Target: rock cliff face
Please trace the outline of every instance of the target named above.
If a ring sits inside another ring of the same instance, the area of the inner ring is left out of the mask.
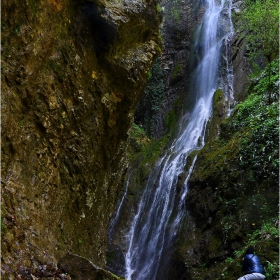
[[[255,229],[260,229],[263,223],[276,215],[277,196],[272,193],[276,193],[276,179],[258,177],[255,181],[252,175],[255,167],[249,166],[245,172],[239,159],[243,135],[232,129],[226,124],[222,122],[227,116],[228,104],[224,101],[222,90],[217,90],[214,96],[213,117],[208,125],[206,138],[209,143],[198,154],[198,158],[190,182],[189,191],[186,201],[186,214],[181,226],[181,230],[175,243],[171,259],[170,272],[166,279],[236,279],[241,276],[240,263],[242,257],[240,253],[233,261],[235,253],[244,249],[246,242],[253,242],[248,238],[247,233],[253,234]],[[188,83],[187,78],[191,73],[192,67],[195,63],[195,58],[189,57],[189,52],[192,40],[190,36],[203,11],[203,5],[195,7],[191,1],[176,1],[176,5],[171,2],[162,5],[167,9],[163,11],[164,21],[162,28],[164,46],[162,55],[153,67],[148,85],[151,91],[146,91],[138,106],[136,118],[137,123],[142,125],[155,138],[162,136],[166,130],[164,120],[180,95],[185,94],[186,104],[191,100],[191,96],[187,96]],[[142,154],[136,168],[130,178],[129,188],[122,210],[122,215],[116,230],[110,255],[112,259],[111,267],[114,271],[123,273],[123,262],[122,249],[125,250],[126,245],[122,238],[128,230],[129,224],[128,220],[136,210],[142,187],[144,187],[148,176],[148,169],[152,168],[150,162],[146,162],[145,154]],[[245,41],[236,33],[230,45],[234,76],[234,92],[236,102],[246,98],[247,72],[246,52]],[[269,233],[259,233],[260,242],[256,245],[257,251],[262,252],[262,260],[276,261],[277,238]],[[186,173],[180,175],[178,189],[181,187],[180,183],[184,182]],[[164,82],[165,86],[160,91],[155,85]],[[152,103],[158,105],[157,111],[151,111]],[[267,209],[262,213],[259,202]],[[198,18],[194,17],[193,13],[197,8]],[[157,152],[155,147],[150,150],[151,154]],[[238,10],[237,2],[232,8]],[[235,121],[236,114],[230,120]],[[185,8],[179,10],[178,5]],[[271,228],[276,229],[273,223]],[[220,71],[223,71],[223,63]],[[249,130],[247,126],[245,134]],[[159,104],[158,100],[164,101]],[[271,207],[266,205],[271,203]]]
[[[157,139],[161,137],[171,129],[171,123],[176,121],[171,120],[175,110],[177,115],[180,115],[183,103],[188,104],[192,97],[188,95],[189,83],[189,78],[196,63],[196,57],[190,57],[190,53],[194,40],[194,32],[202,18],[205,10],[204,3],[191,0],[169,1],[162,0],[160,4],[163,16],[163,22],[161,28],[161,35],[163,39],[163,50],[161,55],[154,65],[150,73],[150,78],[146,89],[138,105],[135,119],[136,123],[143,126],[149,135]]]
[[[176,124],[176,120],[182,113],[183,103],[187,103],[191,98],[188,94],[188,78],[196,59],[190,58],[190,51],[193,39],[192,35],[195,29],[202,18],[205,8],[203,3],[197,3],[191,0],[184,0],[180,1],[163,1],[157,6],[163,17],[163,22],[161,26],[161,34],[163,45],[163,50],[161,54],[154,63],[151,70],[148,75],[147,87],[138,104],[134,122],[144,129],[142,135],[137,137],[143,141],[145,138],[144,130],[150,136],[157,139],[167,134],[170,134],[164,139],[156,143],[149,144],[145,144],[147,148],[145,151],[136,149],[131,143],[132,152],[140,156],[135,160],[135,154],[130,162],[129,170],[124,180],[129,180],[129,187],[122,206],[120,216],[111,233],[112,234],[111,243],[108,249],[108,265],[109,269],[119,275],[124,275],[125,271],[124,257],[124,253],[127,249],[127,241],[125,237],[129,230],[133,217],[137,213],[138,205],[149,175],[150,170],[154,167],[156,160],[163,151]]]
[[[253,87],[263,82],[260,77],[253,83],[249,83],[248,74],[250,66],[246,60],[246,43],[244,37],[240,37],[240,34],[235,34],[232,41],[231,59],[233,63],[235,100],[239,102],[247,98],[250,93],[253,97],[243,105],[239,104],[230,117],[226,119],[223,96],[220,90],[215,93],[214,100],[213,116],[208,126],[207,133],[207,142],[203,149],[195,153],[197,158],[189,183],[189,188],[186,200],[185,215],[177,241],[174,245],[174,251],[171,264],[169,279],[236,279],[242,276],[241,268],[243,255],[247,245],[254,245],[267,273],[267,279],[279,279],[279,274],[277,265],[278,253],[279,222],[277,205],[279,200],[278,190],[278,174],[273,164],[266,163],[266,160],[278,162],[277,150],[279,139],[278,130],[276,126],[278,113],[272,109],[278,102],[277,97],[273,102],[269,103],[264,89],[262,95]],[[232,7],[238,11],[238,2]],[[278,92],[278,82],[275,86],[275,92]],[[262,77],[267,76],[264,71]],[[185,178],[182,173],[182,182]],[[249,90],[245,89],[250,84]],[[269,127],[266,123],[272,123]]]
[[[124,157],[128,129],[131,125],[136,105],[144,88],[148,70],[160,48],[158,29],[160,18],[154,1],[111,1],[55,0],[43,1],[27,0],[23,1],[7,0],[2,2],[2,199],[2,274],[6,276],[33,272],[39,265],[48,263],[55,264],[68,251],[85,257],[101,268],[105,266],[106,231],[119,191],[119,182],[126,164]]]
[[[222,123],[219,137],[209,141],[197,155],[197,160],[189,182],[189,188],[186,203],[186,213],[177,242],[174,246],[175,250],[173,256],[170,274],[170,279],[236,279],[242,275],[241,266],[244,251],[248,244],[254,245],[267,273],[269,279],[277,279],[278,239],[279,228],[278,211],[277,207],[279,199],[278,190],[278,167],[266,162],[266,158],[278,162],[277,156],[278,130],[275,126],[278,113],[268,114],[263,118],[263,123],[253,129],[249,122],[243,127],[233,128],[242,119],[246,123],[246,113],[250,110],[249,116],[251,122],[259,122],[258,117],[261,109],[254,110],[248,106],[241,115],[241,110],[236,110],[233,115]],[[269,127],[270,133],[259,138],[258,133],[265,131],[268,122],[275,124]],[[264,142],[268,143],[267,137],[272,140],[266,147],[266,156],[261,149]],[[276,106],[276,102],[269,106],[269,110]],[[255,104],[253,108],[259,106]]]

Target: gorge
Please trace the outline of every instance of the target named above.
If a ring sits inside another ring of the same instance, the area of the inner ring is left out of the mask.
[[[278,52],[274,50],[268,63],[260,63],[261,69],[252,80],[249,74],[253,66],[248,58],[251,52],[241,31],[240,10],[244,9],[243,1],[184,0],[172,1],[62,0],[34,1],[3,0],[2,4],[1,69],[2,92],[1,261],[1,275],[3,279],[177,279],[236,279],[242,275],[240,264],[247,244],[254,244],[267,272],[267,279],[278,279],[278,161],[278,145],[279,139],[278,116],[279,66],[277,58]]]
[[[227,10],[231,9],[231,3],[228,3],[228,8],[224,7],[225,3],[218,5],[213,1],[209,0],[206,4],[206,8],[205,15],[200,26],[198,28],[196,37],[202,39],[197,39],[193,49],[194,50],[190,55],[195,56],[201,45],[202,49],[197,60],[199,60],[193,75],[194,77],[193,85],[191,86],[190,93],[194,100],[193,111],[186,113],[182,118],[179,124],[181,128],[178,135],[165,155],[157,162],[156,166],[149,176],[147,184],[136,215],[133,221],[129,236],[129,247],[126,256],[126,279],[164,279],[168,272],[167,268],[169,267],[168,257],[172,247],[173,238],[176,234],[178,225],[184,212],[182,209],[187,190],[188,179],[185,180],[181,191],[182,193],[177,194],[176,185],[178,181],[178,177],[183,173],[188,157],[191,152],[200,148],[204,145],[204,137],[207,123],[211,115],[212,101],[214,93],[217,89],[218,81],[218,69],[221,54],[222,44],[228,42],[228,37],[232,32],[230,27],[231,23],[230,17],[225,20],[225,26],[221,26],[222,18],[222,14]],[[188,172],[189,175],[195,163],[196,157],[195,157]],[[176,196],[181,196],[181,198],[176,198]],[[228,33],[223,30],[229,30]]]

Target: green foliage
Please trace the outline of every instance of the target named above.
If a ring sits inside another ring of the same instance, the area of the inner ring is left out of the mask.
[[[236,269],[241,272],[241,264],[246,250],[249,245],[253,245],[256,249],[257,253],[261,259],[266,272],[266,280],[274,280],[279,279],[279,265],[276,259],[277,254],[273,254],[273,251],[276,249],[278,243],[273,240],[278,240],[279,236],[279,232],[275,225],[277,218],[273,218],[264,223],[261,228],[247,234],[247,239],[243,245],[241,250],[236,250],[233,255],[224,260],[224,268],[223,273],[227,273],[231,277],[232,272]],[[228,279],[237,278],[234,277],[230,278],[225,278]],[[271,250],[272,254],[270,254]]]
[[[164,73],[161,64],[160,58],[157,58],[148,74],[148,82],[142,98],[138,105],[135,120],[136,124],[141,124],[149,136],[153,136],[156,126],[159,113],[165,100],[164,95],[164,89],[165,85],[164,80]]]
[[[246,0],[244,9],[240,16],[242,23],[241,28],[248,43],[250,52],[250,57],[254,59],[261,57],[264,55],[269,62],[272,60],[273,56],[278,54],[279,46],[278,28],[279,22],[279,2],[275,0]]]
[[[262,117],[258,115],[259,110],[264,110],[266,114],[271,115],[270,109],[271,110],[270,106],[266,106],[267,100],[267,86],[269,82],[268,79],[269,66],[264,69],[262,73],[252,79],[253,86],[249,89],[250,94],[246,100],[236,106],[237,113],[235,117],[231,119],[231,125],[235,130],[239,130],[243,127],[247,126],[256,116],[258,121]],[[271,64],[270,70],[272,74],[270,78],[273,86],[274,101],[278,101],[279,79],[279,60],[275,59]],[[274,104],[272,107],[276,106]]]
[[[254,168],[256,177],[263,176],[267,177],[268,175],[276,177],[278,176],[278,141],[279,129],[277,121],[278,115],[278,106],[276,102],[269,107],[263,106],[261,107],[259,112],[253,119],[249,120],[250,131],[246,133],[246,134],[241,143],[242,147],[240,150],[240,155],[241,165],[245,167],[249,165]],[[257,105],[262,103],[254,103]]]
[[[269,280],[274,280],[279,279],[279,268],[280,270],[279,263],[276,261],[275,261],[271,263],[270,261],[266,260],[267,265],[266,266],[266,279]]]
[[[129,134],[133,137],[140,137],[140,138],[144,136],[145,136],[145,132],[143,128],[141,128],[137,125],[134,123],[133,123],[131,131],[131,134]]]
[[[223,271],[221,275],[222,279],[227,279],[228,277],[228,271]]]
[[[129,133],[129,141],[128,139],[129,144],[128,155],[130,158],[131,159],[134,157],[138,157],[138,153],[145,147],[150,143],[150,139],[147,136],[143,128],[141,128],[137,125],[134,122]]]
[[[152,75],[151,71],[148,71],[148,75],[147,73],[148,77],[147,75],[148,79],[151,79]]]
[[[61,241],[62,245],[66,240],[66,237],[64,232],[62,228],[61,231]]]
[[[148,146],[143,150],[143,155],[144,161],[152,163],[156,162],[160,157],[168,140],[168,137],[164,137],[159,140],[155,141],[154,141]]]
[[[268,77],[268,67],[264,70],[260,76],[254,77],[252,79],[255,85],[254,86],[254,92],[258,94],[262,94],[267,91],[268,83],[271,82],[273,86],[273,92],[274,92],[278,93],[279,83],[279,59],[275,59],[271,64],[270,68],[271,74],[270,72],[271,76],[269,77]],[[269,79],[269,78],[270,78],[270,82]]]
[[[176,115],[174,110],[172,110],[168,112],[167,117],[166,115],[164,122],[165,126],[169,132],[170,130],[171,132],[172,126],[173,128],[176,122]]]
[[[157,5],[157,10],[158,12],[162,12],[162,8],[158,3]]]
[[[146,172],[146,171],[150,172],[150,167],[154,165],[161,155],[166,146],[169,139],[168,136],[166,136],[158,140],[153,140],[149,138],[143,128],[139,127],[134,123],[130,130],[129,137],[129,141],[128,139],[129,145],[127,151],[127,155],[130,161],[136,163],[137,161],[138,169],[141,173]],[[139,176],[142,177],[143,174]],[[138,179],[141,181],[141,178]]]
[[[182,68],[181,64],[177,64],[174,69],[172,76],[173,79],[176,79]]]
[[[164,120],[164,123],[165,133],[175,133],[175,126],[177,123],[179,116],[179,112],[181,108],[182,101],[180,96],[176,98],[173,105],[173,109],[168,112]]]
[[[252,79],[254,83],[254,87],[253,89],[255,94],[261,94],[266,96],[269,104],[274,100],[277,100],[279,91],[279,59],[274,59],[274,61],[270,62],[263,72],[262,70],[261,75],[252,78]]]
[[[225,260],[226,265],[227,264],[231,264],[234,260],[233,258],[229,257]]]
[[[266,68],[260,76],[254,79],[254,86],[250,89],[251,93],[245,101],[237,105],[235,115],[229,120],[229,130],[236,131],[243,134],[242,140],[239,149],[239,156],[241,167],[244,168],[251,167],[253,171],[255,179],[262,178],[270,178],[270,182],[276,183],[278,179],[278,166],[279,162],[278,153],[279,134],[278,117],[278,98],[279,82],[278,59],[272,63],[272,70],[273,92],[270,104],[266,104],[268,100],[266,86],[268,82],[268,69]]]
[[[249,234],[248,235],[249,239],[247,243],[247,247],[249,245],[252,245],[258,242],[267,238],[267,236],[271,236],[277,238],[279,238],[279,232],[277,228],[275,227],[275,223],[277,219],[274,218],[270,220],[263,224],[261,228],[254,231],[253,233]]]
[[[240,15],[240,19],[239,24],[246,40],[248,44],[248,54],[250,59],[254,61],[254,65],[262,65],[261,61],[265,59],[264,63],[268,63],[269,67],[267,84],[267,88],[269,96],[268,102],[270,103],[271,99],[271,94],[272,88],[270,76],[271,75],[270,66],[273,59],[278,56],[279,52],[279,2],[274,0],[246,0],[244,5],[244,9]]]
[[[263,224],[261,228],[256,230],[252,233],[248,234],[248,240],[245,245],[243,250],[239,251],[236,252],[236,256],[243,256],[247,247],[250,245],[254,245],[256,248],[261,247],[263,242],[270,242],[271,239],[279,240],[279,230],[276,228],[275,223],[277,221],[277,217],[270,220]],[[266,274],[266,279],[268,280],[272,280],[279,279],[279,265],[276,260],[272,262],[264,256],[265,261],[263,264],[265,268]],[[266,243],[264,243],[264,246],[266,246]]]
[[[278,59],[271,63],[271,77],[272,86],[271,102],[268,102],[268,94],[267,85],[269,81],[269,66],[252,79],[252,83],[248,90],[248,98],[237,105],[230,117],[223,121],[219,137],[212,141],[208,142],[198,154],[197,165],[192,176],[196,180],[206,185],[199,190],[207,197],[207,188],[214,192],[213,196],[201,203],[205,208],[215,212],[214,224],[212,228],[214,236],[218,236],[222,242],[218,249],[214,248],[211,252],[215,253],[230,248],[221,264],[213,264],[211,259],[206,261],[210,272],[219,275],[216,279],[237,279],[242,275],[241,268],[242,259],[247,246],[254,245],[267,273],[267,279],[272,280],[279,279],[277,262],[278,256],[278,241],[279,234],[276,220],[278,199],[279,125],[278,119],[279,113],[278,108],[279,76]],[[208,250],[212,249],[209,244]],[[232,249],[237,247],[236,252]],[[239,238],[240,242],[236,243]]]
[[[172,17],[175,21],[175,22],[179,23],[180,19],[180,7],[172,7],[171,9],[171,13]]]

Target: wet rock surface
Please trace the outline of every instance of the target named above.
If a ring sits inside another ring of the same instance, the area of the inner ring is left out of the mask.
[[[231,258],[237,251],[243,248],[248,232],[252,233],[256,226],[261,227],[261,222],[253,223],[247,221],[256,221],[261,214],[258,205],[252,203],[255,193],[267,189],[265,179],[260,179],[254,186],[250,180],[250,170],[244,171],[239,165],[238,150],[242,136],[225,139],[216,138],[220,133],[225,134],[225,126],[221,123],[227,116],[229,105],[225,100],[222,90],[217,90],[214,95],[213,118],[208,124],[206,137],[209,144],[198,154],[198,158],[194,172],[190,179],[189,190],[186,200],[185,217],[175,243],[170,266],[170,272],[166,279],[238,279],[241,275],[241,255],[235,259],[234,264],[230,264]],[[175,34],[182,38],[188,33],[179,29],[190,22],[191,16],[185,21],[179,20],[184,17],[178,16],[173,8],[173,16],[179,19],[177,25],[164,19],[163,30],[173,29],[178,31],[169,34],[165,31],[163,37],[164,43],[163,52],[159,64],[164,72],[153,80],[154,72],[152,75],[150,84],[162,81],[162,76],[166,82],[162,97],[165,105],[159,110],[158,119],[152,130],[150,124],[145,124],[145,115],[149,121],[153,120],[149,111],[144,111],[150,101],[145,94],[139,104],[136,120],[156,138],[163,135],[165,114],[174,104],[179,92],[187,83],[183,80],[195,64],[193,60],[189,60],[188,54],[191,38],[181,41],[175,38]],[[231,56],[233,64],[234,80],[233,84],[235,97],[237,101],[243,100],[247,95],[246,91],[248,67],[246,59],[245,41],[236,33],[231,42]],[[144,186],[148,176],[146,172],[136,172],[135,174],[136,179],[131,179],[129,194],[127,198],[122,221],[118,227],[114,241],[125,250],[126,246],[121,238],[127,231],[129,224],[125,219],[136,213],[138,190]],[[272,236],[267,236],[255,246],[262,254],[262,259],[264,263],[274,258],[278,240]],[[269,182],[270,188],[266,197],[263,201],[272,201],[276,210],[276,203],[275,189]],[[268,218],[272,217],[276,212],[266,213]],[[184,9],[178,13],[182,13],[190,8],[187,4]],[[180,180],[184,182],[186,174],[182,174]],[[189,68],[183,65],[183,61],[188,61]],[[191,102],[191,97],[187,97],[187,102]],[[224,68],[225,60],[220,67]],[[280,228],[276,224],[273,229]],[[234,5],[233,10],[239,8]],[[181,188],[178,184],[178,193]],[[168,97],[163,95],[168,92]],[[204,6],[200,6],[201,12]],[[168,11],[172,11],[171,6]]]
[[[137,106],[135,118],[135,122],[150,135],[155,138],[159,138],[168,132],[174,130],[175,119],[181,115],[184,102],[188,103],[193,97],[186,97],[188,89],[188,78],[195,64],[195,60],[190,58],[190,50],[193,38],[192,37],[194,31],[198,24],[201,20],[205,10],[203,3],[198,4],[191,0],[173,1],[175,2],[161,1],[160,6],[163,22],[161,26],[162,48],[162,53],[158,57],[149,73],[147,86],[143,95]],[[130,179],[129,189],[121,212],[121,216],[114,230],[112,241],[107,254],[107,267],[113,271],[121,273],[126,269],[123,260],[120,256],[127,250],[127,241],[125,237],[128,231],[134,216],[137,212],[139,200],[148,179],[149,173],[155,163],[154,159],[141,164],[141,157],[131,165],[135,166],[128,169],[133,170]],[[152,159],[152,154],[159,153],[151,147],[150,156]],[[168,141],[167,139],[165,144],[158,149],[163,152],[163,147]],[[128,173],[125,178],[127,181]]]
[[[123,250],[119,247],[113,244],[108,244],[107,251],[107,255],[106,253],[107,259],[107,264],[106,268],[110,271],[120,276],[125,277],[126,270],[125,269],[125,256]]]
[[[250,64],[247,60],[247,56],[246,41],[244,37],[236,30],[236,31],[232,39],[232,46],[231,57],[233,65],[234,77],[234,84],[233,82],[235,98],[237,100],[243,100],[246,96],[246,87],[248,84],[248,80],[247,75],[250,70]],[[242,6],[242,1],[233,1],[232,11],[236,16],[240,12],[241,4]],[[234,18],[234,23],[238,29],[238,21]]]
[[[5,277],[15,277],[19,270],[35,268],[50,263],[55,264],[69,250],[87,258],[100,267],[105,267],[106,241],[106,232],[109,219],[115,209],[115,204],[120,190],[119,181],[127,164],[124,154],[126,147],[127,132],[132,123],[135,108],[145,85],[147,74],[160,47],[158,36],[159,17],[155,2],[81,1],[62,0],[38,1],[30,0],[21,2],[8,0],[2,2],[2,144],[2,234],[2,264]]]
[[[163,136],[164,134],[173,129],[174,122],[173,117],[174,111],[177,116],[181,115],[182,110],[182,106],[190,104],[192,97],[188,95],[189,78],[197,62],[195,57],[190,57],[190,51],[195,39],[194,33],[203,16],[205,9],[203,2],[197,2],[190,0],[183,0],[179,1],[161,1],[160,4],[163,21],[161,27],[161,35],[163,42],[163,49],[161,55],[152,69],[150,78],[146,89],[138,105],[135,119],[136,123],[144,127],[147,133],[151,136],[157,139]]]
[[[115,280],[120,279],[118,280],[124,279],[118,277],[110,272],[103,269],[95,265],[87,259],[74,254],[68,253],[63,257],[63,258],[59,260],[58,266],[63,272],[67,272],[71,275],[71,279],[75,279],[80,280],[78,279],[89,280]]]

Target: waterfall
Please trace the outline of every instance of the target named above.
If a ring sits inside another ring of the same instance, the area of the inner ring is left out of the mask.
[[[127,236],[128,242],[128,249],[125,257],[126,265],[126,279],[131,280],[146,280],[167,279],[170,252],[175,235],[182,216],[184,213],[184,201],[187,191],[188,179],[196,160],[196,156],[192,161],[183,188],[180,193],[181,196],[179,200],[176,188],[178,181],[178,176],[183,173],[187,162],[189,160],[188,155],[194,150],[200,149],[204,144],[204,136],[207,122],[211,116],[212,112],[212,102],[213,96],[219,84],[219,68],[221,60],[221,55],[222,47],[227,41],[232,31],[230,16],[230,12],[225,12],[231,9],[231,3],[224,0],[219,1],[213,0],[206,0],[206,4],[207,8],[204,17],[198,29],[198,37],[203,39],[196,45],[200,44],[199,61],[194,74],[194,79],[192,83],[191,95],[196,97],[196,102],[192,111],[182,118],[181,125],[181,129],[166,155],[160,159],[150,174],[147,184],[139,205],[137,213],[134,218],[129,232]]]

